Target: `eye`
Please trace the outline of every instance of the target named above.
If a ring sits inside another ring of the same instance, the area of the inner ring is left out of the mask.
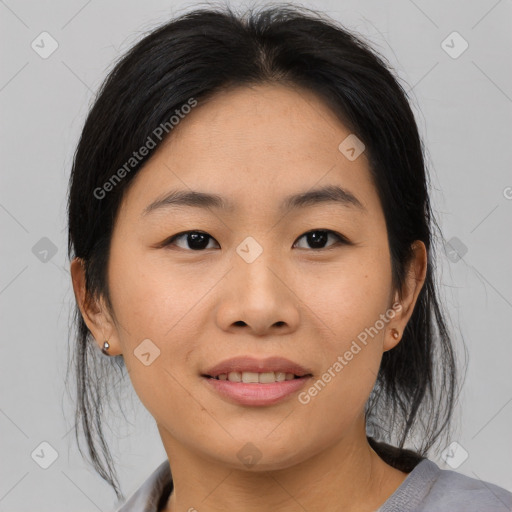
[[[324,246],[328,239],[329,235],[335,236],[333,237],[338,240],[338,244],[332,244],[330,245],[339,245],[339,243],[345,244],[349,244],[349,241],[342,235],[331,230],[323,230],[315,229],[317,230],[312,230],[302,235],[298,240],[305,237],[308,243],[313,246],[313,249],[320,250],[324,248]]]
[[[164,246],[173,245],[176,240],[184,239],[186,244],[188,244],[188,248],[192,249],[196,251],[200,250],[207,249],[209,239],[214,240],[211,236],[206,233],[198,231],[187,231],[173,236],[169,239],[163,244]]]

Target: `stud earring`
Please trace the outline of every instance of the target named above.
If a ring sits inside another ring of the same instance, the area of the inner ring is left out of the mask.
[[[102,351],[105,355],[109,355],[111,354],[108,354],[108,350],[110,347],[108,340],[105,340],[103,344]]]
[[[392,331],[392,337],[396,340],[400,339],[399,338],[399,332],[397,330],[393,328]]]

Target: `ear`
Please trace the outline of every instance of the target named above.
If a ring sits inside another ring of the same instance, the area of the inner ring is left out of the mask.
[[[417,239],[412,245],[413,255],[408,266],[404,283],[401,292],[401,300],[400,294],[396,291],[394,304],[400,304],[400,307],[394,307],[396,314],[388,325],[382,350],[387,351],[395,347],[400,341],[408,321],[412,315],[418,296],[424,284],[427,270],[427,251],[424,243]],[[393,336],[394,329],[399,332],[396,340]]]
[[[103,300],[99,300],[90,296],[87,292],[86,288],[85,273],[85,265],[82,259],[76,258],[70,263],[70,270],[75,297],[85,323],[95,339],[100,349],[103,348],[103,341],[108,340],[110,347],[108,351],[109,355],[119,355],[121,352],[115,324]]]

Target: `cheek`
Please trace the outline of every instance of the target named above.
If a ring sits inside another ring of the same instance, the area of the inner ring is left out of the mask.
[[[198,301],[202,290],[207,291],[209,278],[207,276],[202,283],[196,283],[191,272],[165,265],[165,261],[150,258],[148,253],[123,248],[122,253],[113,249],[111,259],[111,267],[109,273],[109,281],[114,309],[121,328],[120,336],[123,349],[133,350],[144,338],[151,338],[157,344],[165,342],[167,337],[172,337],[177,328],[182,328],[183,321],[188,313]]]
[[[382,345],[387,326],[394,313],[387,309],[391,283],[391,269],[388,254],[377,247],[363,251],[354,251],[336,265],[330,266],[328,276],[320,268],[315,272],[303,273],[306,277],[302,278],[303,294],[308,299],[305,303],[314,314],[309,317],[316,319],[312,334],[317,340],[317,349],[315,354],[322,363],[323,372],[318,383],[304,398],[311,408],[320,414],[330,404],[341,404],[342,410],[351,411],[351,415],[362,409],[375,383],[382,356]],[[339,421],[346,421],[341,414]]]
[[[165,404],[173,396],[173,413],[187,415],[187,409],[190,405],[190,397],[184,389],[186,379],[196,378],[194,361],[189,360],[194,352],[200,352],[201,332],[204,332],[204,322],[207,317],[200,300],[218,280],[215,276],[201,274],[201,279],[196,272],[179,270],[164,270],[162,261],[155,262],[143,254],[123,249],[119,251],[113,250],[111,257],[112,264],[109,273],[109,281],[113,305],[119,325],[118,334],[125,363],[133,386],[142,403],[157,420],[166,410]]]
[[[197,332],[199,323],[191,311],[188,299],[182,296],[178,302],[173,289],[169,290],[165,282],[152,281],[141,275],[129,285],[123,285],[122,304],[121,309],[126,327],[120,334],[121,348],[132,385],[141,402],[157,422],[163,422],[171,431],[173,423],[169,416],[170,410],[175,418],[190,416],[190,395],[186,392],[196,367],[188,360],[193,351],[199,351],[199,343],[200,337]],[[197,303],[197,295],[191,295],[190,299]]]
[[[372,327],[387,309],[391,287],[391,268],[388,251],[384,247],[376,245],[355,250],[351,249],[337,261],[325,266],[312,267],[301,273],[298,283],[301,289],[300,295],[305,298],[305,302],[322,321],[331,341],[330,346],[337,349],[342,349],[362,332]]]

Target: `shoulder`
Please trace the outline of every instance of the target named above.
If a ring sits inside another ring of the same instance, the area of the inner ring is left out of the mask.
[[[116,512],[158,512],[163,502],[171,493],[173,486],[169,463],[166,459],[149,476],[142,484],[125,502]]]
[[[512,510],[512,493],[503,488],[489,482],[461,474],[451,470],[440,469],[431,461],[427,461],[436,466],[438,474],[438,476],[428,494],[425,504],[431,508],[435,505],[443,504],[444,509],[453,511],[476,512],[486,511],[491,512],[503,512]]]
[[[378,512],[402,512],[406,510],[412,512],[506,512],[512,511],[512,493],[503,488],[489,482],[461,474],[451,470],[440,469],[434,462],[428,459],[423,459],[413,470],[390,498],[384,503]]]

